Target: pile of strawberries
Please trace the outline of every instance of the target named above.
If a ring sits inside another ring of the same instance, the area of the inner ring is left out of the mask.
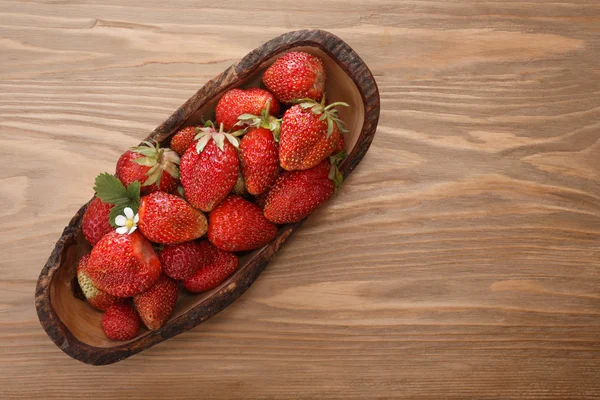
[[[82,232],[94,249],[79,260],[77,271],[78,282],[89,304],[104,312],[102,326],[108,338],[115,340],[129,340],[138,335],[141,321],[150,331],[161,328],[173,313],[181,286],[193,294],[216,288],[238,268],[238,253],[261,248],[273,240],[278,232],[278,224],[299,222],[330,197],[342,181],[337,165],[344,157],[344,129],[335,106],[349,106],[342,102],[327,104],[325,97],[326,70],[321,59],[305,52],[290,52],[281,57],[264,72],[263,81],[265,88],[231,89],[224,94],[216,106],[214,122],[184,128],[171,137],[170,148],[162,148],[158,143],[146,142],[125,152],[118,161],[115,175],[103,173],[96,178],[94,190],[96,195],[83,216]]]

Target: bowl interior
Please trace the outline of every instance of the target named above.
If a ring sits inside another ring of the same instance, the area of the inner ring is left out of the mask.
[[[65,246],[60,265],[51,284],[50,294],[51,304],[57,315],[77,340],[94,347],[113,347],[127,342],[114,342],[105,337],[101,327],[102,312],[95,309],[79,296],[75,276],[77,263],[80,257],[90,251],[91,247],[86,241],[79,229],[75,242]],[[357,142],[364,124],[364,104],[358,89],[352,80],[334,60],[318,48],[310,46],[293,47],[289,51],[305,51],[320,56],[325,64],[328,75],[326,89],[327,97],[329,102],[342,101],[348,103],[350,107],[338,107],[339,114],[349,132],[345,133],[345,149],[349,154]],[[182,289],[172,318],[179,316],[198,306],[215,291],[219,290],[233,280],[249,263],[259,250],[240,256],[240,266],[236,272],[219,287],[209,292],[198,294],[190,294]],[[194,113],[181,127],[197,125],[203,120],[214,120],[214,108],[221,96],[217,96]],[[257,71],[245,80],[238,82],[240,87],[261,86],[261,76],[265,69],[274,62],[281,53],[272,58],[261,62]],[[133,342],[151,333],[144,328]]]

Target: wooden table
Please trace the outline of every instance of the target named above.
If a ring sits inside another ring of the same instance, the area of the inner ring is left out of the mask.
[[[112,399],[193,398],[508,398],[590,398],[600,396],[600,6],[597,1],[358,1],[249,1],[189,2],[99,0],[39,1],[0,1],[0,200],[0,398]],[[52,343],[41,328],[32,303],[37,276],[67,220],[91,195],[95,174],[112,170],[119,155],[146,135],[204,83],[253,48],[284,31],[316,27],[329,30],[347,41],[368,62],[380,86],[382,110],[378,132],[369,153],[334,200],[317,212],[279,254],[258,281],[238,302],[205,324],[119,364],[94,368],[70,359]]]

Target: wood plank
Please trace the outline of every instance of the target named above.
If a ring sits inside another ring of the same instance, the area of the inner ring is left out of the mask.
[[[100,1],[0,1],[0,16],[0,160],[0,224],[0,398],[8,398],[260,398],[508,398],[600,398],[600,272],[600,184],[600,3],[592,1],[378,1],[290,2],[222,1],[218,3],[101,0]],[[204,83],[254,47],[285,31],[303,28],[325,28],[348,42],[370,66],[381,90],[382,110],[378,132],[369,152],[335,199],[316,213],[276,257],[260,278],[240,300],[206,324],[114,366],[90,367],[70,359],[51,342],[39,325],[33,305],[34,283],[60,232],[77,209],[91,196],[93,179],[99,171],[110,170],[123,150],[143,138]]]

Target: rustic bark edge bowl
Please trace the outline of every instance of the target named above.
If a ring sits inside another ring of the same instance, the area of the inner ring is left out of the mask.
[[[145,330],[133,340],[126,342],[111,342],[102,335],[100,324],[101,313],[76,296],[74,278],[78,257],[91,249],[81,234],[81,219],[89,202],[80,208],[63,232],[41,273],[36,287],[35,304],[40,323],[54,343],[70,356],[85,363],[96,365],[103,365],[117,362],[192,328],[207,320],[231,304],[254,282],[283,243],[302,225],[303,221],[282,227],[273,241],[268,245],[242,258],[239,269],[216,289],[205,294],[184,296],[178,303],[174,316],[161,329],[154,331]],[[361,58],[341,39],[330,33],[319,30],[302,30],[284,34],[265,43],[207,83],[169,118],[149,135],[147,139],[153,139],[167,143],[171,135],[182,127],[196,124],[210,111],[223,93],[231,88],[258,81],[261,72],[281,54],[296,49],[311,52],[324,58],[328,74],[328,98],[332,101],[342,100],[350,103],[351,109],[340,109],[340,115],[350,130],[346,135],[346,151],[350,154],[340,168],[346,178],[367,152],[375,133],[379,117],[380,103],[378,90],[372,74]]]

